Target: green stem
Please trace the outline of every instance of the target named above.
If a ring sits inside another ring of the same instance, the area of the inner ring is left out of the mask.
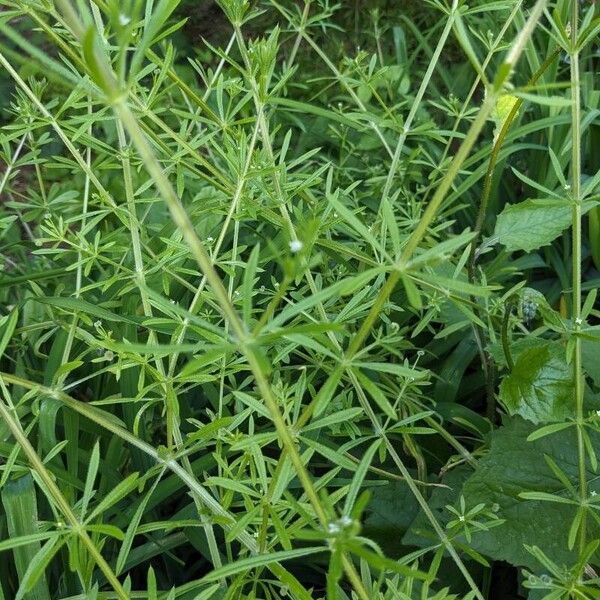
[[[445,147],[442,155],[438,162],[440,166],[440,171],[444,164],[452,146],[452,142],[455,138],[454,134],[457,132],[460,124],[464,119],[469,108],[473,97],[480,85],[482,78],[478,75],[472,85],[464,101],[453,126],[452,131],[452,135],[450,135]],[[488,53],[482,65],[482,70],[485,71],[493,57],[513,21],[520,10],[523,0],[518,0],[515,4],[509,16],[505,22]],[[437,182],[437,178],[434,178],[426,192],[426,197]]]
[[[452,558],[471,589],[474,595],[477,600],[484,600],[484,598],[470,574],[447,535],[439,524],[428,503],[421,493],[416,483],[393,446],[390,441],[386,438],[386,446],[389,453],[398,467],[409,488],[417,500],[422,510],[434,529],[441,543]]]
[[[581,265],[582,255],[581,161],[581,95],[579,65],[578,32],[579,2],[571,0],[571,49],[570,56],[572,107],[571,114],[572,120],[571,131],[572,135],[571,179],[572,219],[572,318],[576,328],[581,321],[582,277]],[[587,488],[586,455],[584,439],[584,391],[583,380],[581,338],[577,335],[575,339],[573,360],[575,405],[577,428],[577,447],[580,495],[582,510],[582,516],[579,532],[579,547],[581,553],[585,549],[587,540]]]

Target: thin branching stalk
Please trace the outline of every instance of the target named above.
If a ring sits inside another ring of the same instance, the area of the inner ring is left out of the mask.
[[[578,38],[579,2],[572,0],[571,5],[571,37],[570,70],[572,105],[571,116],[571,191],[572,213],[572,320],[576,328],[581,325],[582,281],[582,219],[581,176],[581,87],[579,67],[579,42]],[[584,438],[584,382],[583,375],[581,338],[576,336],[574,342],[573,368],[574,378],[574,390],[577,430],[577,445],[579,484],[582,514],[578,537],[580,553],[585,549],[587,541],[587,486],[586,453]]]

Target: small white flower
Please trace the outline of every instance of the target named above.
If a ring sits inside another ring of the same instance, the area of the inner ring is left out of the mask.
[[[337,523],[331,522],[330,524],[329,522],[327,529],[328,533],[334,535],[340,533],[340,528],[338,524]]]
[[[340,520],[340,524],[344,527],[347,527],[351,525],[352,523],[352,519],[348,516],[344,515],[346,516],[342,516]]]
[[[130,17],[124,14],[120,14],[119,17],[119,22],[122,27],[127,26],[131,21]]]
[[[94,327],[96,328],[100,328],[102,325],[102,321],[100,320],[96,320],[94,323]]]
[[[600,417],[600,409],[595,411],[596,412],[596,416]]]
[[[302,241],[295,239],[297,240],[292,240],[289,242],[289,246],[292,253],[296,253],[301,251],[303,249],[303,245]]]
[[[461,515],[459,517],[459,521],[462,522],[466,521],[465,520],[465,516]]]
[[[206,238],[206,240],[208,243],[212,243],[214,240],[215,239],[211,236],[210,236]]]
[[[583,321],[582,319],[578,317],[578,318],[575,319],[575,321],[576,325],[580,325],[584,322]]]
[[[597,496],[597,492],[593,490],[590,493],[591,497],[593,497]]]

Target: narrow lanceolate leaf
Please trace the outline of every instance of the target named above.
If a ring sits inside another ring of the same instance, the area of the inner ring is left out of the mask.
[[[275,552],[253,556],[231,563],[213,571],[203,578],[203,582],[210,582],[214,581],[235,575],[239,573],[266,566],[273,563],[302,557],[323,552],[327,550],[324,546],[316,546],[286,551]]]
[[[571,225],[572,209],[569,198],[563,200],[553,199],[530,199],[517,204],[507,205],[497,218],[493,239],[501,243],[510,251],[524,250],[528,252],[549,244]],[[582,212],[586,212],[595,206],[596,202],[584,202]]]
[[[48,565],[53,558],[63,545],[65,541],[58,538],[50,538],[32,558],[24,575],[21,580],[19,589],[14,600],[20,600],[39,597],[32,594],[43,576]]]
[[[38,523],[38,512],[35,488],[32,478],[29,474],[16,480],[7,482],[2,491],[2,502],[7,520],[8,534],[10,538],[39,534]],[[30,565],[39,560],[39,553],[42,547],[39,541],[32,540],[31,544],[16,546],[13,550],[13,554],[18,577],[21,584],[26,583],[26,600],[49,600],[51,598],[45,576],[42,571],[34,582],[31,578],[32,574],[28,572]],[[52,538],[51,542],[56,542],[56,538]]]
[[[0,329],[2,332],[0,339],[0,357],[3,355],[10,340],[12,336],[17,323],[18,317],[18,313],[17,309],[14,309],[9,316],[3,319],[2,327]]]
[[[526,350],[520,354],[512,371],[500,384],[500,399],[511,415],[517,414],[537,424],[560,421],[572,416],[573,410],[572,392],[573,388],[572,367],[565,361],[565,351],[556,343],[546,343]]]
[[[120,322],[135,323],[135,321],[130,319],[125,314],[117,314],[92,303],[79,299],[64,297],[46,297],[44,298],[34,298],[35,302],[46,304],[73,313],[82,313],[103,320],[111,322]]]

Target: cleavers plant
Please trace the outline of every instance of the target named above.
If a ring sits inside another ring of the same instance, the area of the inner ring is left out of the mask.
[[[438,0],[333,4],[330,0],[189,2],[184,0],[0,0],[3,174],[0,180],[0,239],[3,273],[0,283],[0,552],[0,598],[389,599],[600,598],[598,467],[600,396],[597,221],[600,188],[599,7],[584,0]]]

